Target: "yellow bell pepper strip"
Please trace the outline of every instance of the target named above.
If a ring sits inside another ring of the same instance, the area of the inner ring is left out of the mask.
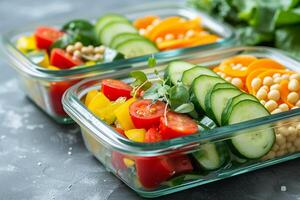
[[[95,113],[97,116],[108,124],[113,124],[116,119],[116,115],[115,117],[114,111],[120,107],[120,106],[124,104],[125,100],[124,98],[124,101],[118,101],[112,102],[107,106],[101,109],[96,110]]]
[[[132,121],[131,117],[129,113],[129,107],[136,99],[134,98],[132,98],[128,100],[122,105],[115,110],[114,113],[118,122],[123,130],[128,130],[133,129],[135,128]]]
[[[17,49],[21,51],[23,53],[28,53],[26,52],[31,51],[37,49],[35,40],[34,36],[24,36],[20,37],[17,41],[16,44]]]
[[[52,70],[60,70],[60,69],[54,66],[50,65],[46,67],[49,69]]]
[[[90,90],[86,96],[85,101],[85,105],[88,106],[92,99],[97,95],[99,91],[97,90],[91,90],[91,92]]]
[[[49,57],[46,51],[42,50],[35,50],[33,51],[32,51],[26,54],[30,59],[33,62],[38,65],[42,67],[48,68],[49,64],[50,66]]]
[[[99,92],[98,92],[90,102],[88,106],[88,108],[91,112],[95,113],[98,110],[100,110],[104,108],[109,105],[110,105],[110,101],[103,93]]]
[[[128,139],[133,141],[136,142],[144,142],[145,138],[146,130],[144,129],[133,129],[125,131],[125,134]]]
[[[123,158],[123,161],[127,168],[129,168],[135,165],[135,164],[134,160],[127,158]]]
[[[96,64],[96,62],[94,61],[87,61],[87,63],[86,61],[84,65],[87,66],[92,66]]]

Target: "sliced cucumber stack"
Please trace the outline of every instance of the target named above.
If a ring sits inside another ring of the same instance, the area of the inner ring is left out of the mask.
[[[116,21],[118,22],[111,22],[105,25],[101,31],[100,30],[99,36],[100,42],[107,46],[109,46],[109,45],[115,36],[120,34],[123,33],[138,33],[137,29],[132,25],[130,23],[121,21],[122,22]]]
[[[152,54],[158,52],[158,50],[154,44],[150,41],[146,39],[142,38],[138,39],[131,39],[124,42],[120,44],[116,47],[116,50],[121,53],[127,58],[130,58],[145,55]]]
[[[123,33],[119,34],[114,37],[109,45],[111,48],[115,48],[122,43],[128,40],[135,39],[143,38],[143,37],[135,33]]]
[[[213,117],[220,126],[221,124],[221,119],[223,111],[225,108],[229,99],[230,99],[242,93],[239,89],[235,88],[221,88],[217,89],[213,88],[211,93],[207,94],[205,101],[205,106],[209,115]]]
[[[170,78],[171,83],[175,85],[177,85],[182,79],[183,73],[187,70],[191,69],[192,68],[196,66],[192,64],[187,62],[179,61],[175,61],[170,63],[169,63],[168,67],[167,67],[165,76]]]
[[[127,19],[124,17],[120,15],[116,14],[107,14],[103,16],[99,18],[100,19],[96,22],[95,27],[96,34],[99,35],[103,28],[108,24],[112,22],[125,22],[129,23],[128,19]]]
[[[214,170],[218,169],[224,165],[227,160],[228,162],[229,156],[228,150],[224,142],[216,142],[214,143],[208,143],[201,145],[201,146],[197,152],[193,153],[193,156],[200,165],[204,170]]]
[[[225,82],[227,83],[217,83],[213,88],[214,90],[219,89],[229,88],[233,88],[237,89],[237,87],[230,83]]]
[[[192,68],[183,72],[182,79],[182,83],[188,87],[189,88],[192,84],[195,78],[196,79],[198,76],[203,75],[208,75],[218,77],[218,75],[210,69],[206,67],[205,67],[196,66]]]
[[[227,82],[223,79],[219,77],[212,76],[206,75],[200,75],[199,77],[194,80],[192,87],[193,92],[195,95],[199,103],[199,104],[204,111],[206,111],[205,102],[205,98],[209,91],[218,83],[225,83]]]
[[[227,124],[227,120],[229,116],[229,115],[231,112],[233,107],[238,103],[243,100],[249,99],[248,100],[258,101],[257,98],[252,95],[244,93],[241,94],[232,98],[228,101],[226,106],[224,110],[223,111],[221,119],[221,124],[223,125]]]
[[[247,130],[241,131],[237,133],[238,135],[231,138],[229,144],[233,148],[233,152],[240,156],[250,159],[257,159],[263,156],[268,153],[271,149],[275,141],[275,134],[273,128],[269,125],[265,125],[257,128],[252,128]],[[227,124],[234,124],[270,115],[268,111],[259,102],[251,100],[242,100],[235,105],[232,109],[229,115]]]

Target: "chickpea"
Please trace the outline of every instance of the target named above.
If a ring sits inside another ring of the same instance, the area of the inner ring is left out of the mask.
[[[300,81],[300,74],[298,73],[294,74],[293,73],[290,77],[290,79],[295,79],[299,81]]]
[[[94,53],[99,54],[103,54],[105,51],[105,47],[102,45],[94,48]]]
[[[287,74],[285,74],[280,77],[284,80],[289,80],[289,77],[291,77]]]
[[[292,79],[289,81],[288,88],[290,91],[298,91],[299,89],[299,84],[298,80],[294,79]]]
[[[278,108],[279,108],[283,111],[288,111],[289,109],[288,105],[284,103],[283,103],[281,104],[280,104]]]
[[[300,107],[300,100],[298,100],[295,105],[299,107]]]
[[[293,92],[289,93],[289,95],[287,97],[288,102],[293,103],[291,104],[295,104],[299,99],[299,94],[295,92]]]
[[[153,19],[152,25],[154,26],[160,23],[160,20],[159,19],[155,19],[154,21]]]
[[[254,90],[258,90],[261,86],[262,84],[262,80],[259,78],[254,78],[251,83],[251,86]]]
[[[286,142],[286,138],[283,136],[279,134],[277,135],[276,136],[276,142],[280,147],[284,145]],[[300,139],[299,141],[299,146],[300,144]]]
[[[69,53],[73,53],[75,49],[73,45],[68,45],[66,49],[66,52]]]
[[[279,145],[278,144],[274,144],[274,146],[272,148],[273,151],[275,151],[279,150]]]
[[[239,70],[244,71],[248,70],[247,69],[247,67],[243,67]]]
[[[99,60],[103,59],[103,55],[101,54],[95,54],[94,57],[95,60]]]
[[[287,142],[286,145],[286,147],[287,149],[293,146],[291,142]]]
[[[266,101],[265,100],[261,100],[260,103],[263,105],[265,105]]]
[[[275,73],[274,75],[273,73],[273,77],[274,79],[280,77],[280,74],[279,73]]]
[[[297,106],[295,106],[290,109],[292,110],[300,108]]]
[[[265,85],[260,88],[267,90],[266,91],[268,92],[269,91],[269,87]]]
[[[75,50],[80,50],[83,46],[84,45],[80,42],[76,42],[74,46]]]
[[[148,27],[147,25],[146,31],[148,32],[152,30],[154,26],[153,25],[149,25]]]
[[[241,88],[243,85],[242,80],[239,78],[233,78],[231,82],[232,84],[239,88]]]
[[[145,35],[147,31],[145,30],[147,29],[140,29],[139,32],[140,35]]]
[[[90,45],[87,47],[89,51],[89,53],[93,53],[94,51],[94,46],[92,45]]]
[[[279,90],[271,90],[268,94],[268,98],[271,100],[278,101],[280,98],[280,94]]]
[[[165,40],[173,40],[175,38],[173,34],[166,34],[165,36]]]
[[[266,102],[265,107],[269,110],[267,111],[271,112],[277,108],[278,106],[277,102],[274,101],[274,100],[270,100]]]
[[[276,114],[281,112],[283,111],[279,108],[277,108],[270,113],[272,114]]]
[[[297,133],[296,128],[293,127],[294,131],[289,133],[289,135],[286,139],[288,140],[286,141],[293,142],[297,137]]]
[[[226,77],[225,80],[229,82],[231,82],[232,78],[230,77]]]
[[[274,83],[279,83],[283,80],[282,79],[281,77],[277,77],[275,78],[274,79]]]
[[[281,151],[276,152],[276,157],[279,157],[284,155],[285,153],[285,151],[283,150],[279,150]]]
[[[300,138],[298,138],[296,139],[295,140],[293,143],[294,145],[297,149],[300,149]]]
[[[260,88],[257,93],[256,96],[259,100],[261,100],[266,99],[267,95],[267,91],[265,90],[266,89]]]
[[[288,137],[290,133],[288,129],[289,128],[285,129],[285,131],[281,132],[282,136]],[[286,139],[287,139],[287,138],[286,137]]]
[[[295,153],[296,151],[296,147],[294,146],[290,146],[292,147],[288,148],[288,152],[291,153]]]
[[[273,78],[269,76],[266,76],[263,80],[263,84],[268,86],[272,85],[273,81]]]
[[[270,88],[270,90],[279,90],[280,89],[280,85],[277,83],[275,84],[273,84]]]
[[[160,43],[163,42],[163,38],[159,37],[156,39],[156,43]]]
[[[81,57],[81,52],[79,50],[75,50],[73,54],[74,57],[79,58]]]
[[[300,123],[298,123],[296,127],[297,133],[300,134]],[[299,136],[300,136],[300,135],[299,134]]]
[[[285,150],[286,148],[286,143],[283,143],[283,144],[279,146],[279,151]]]
[[[82,46],[81,51],[83,54],[88,54],[89,52],[89,48],[87,47],[83,47]]]
[[[220,76],[225,73],[219,72],[216,73]]]
[[[195,35],[195,31],[193,30],[188,30],[185,35],[187,36],[185,37],[189,37],[187,38],[192,37]]]
[[[268,158],[269,159],[273,159],[276,155],[277,154],[273,151],[271,151],[267,154]]]

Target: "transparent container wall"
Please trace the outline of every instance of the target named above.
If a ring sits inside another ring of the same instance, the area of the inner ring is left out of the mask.
[[[99,160],[110,171],[120,178],[125,183],[139,194],[146,197],[155,197],[179,191],[236,175],[299,157],[300,153],[300,108],[262,118],[227,126],[220,127],[209,130],[203,130],[198,134],[156,143],[136,143],[122,137],[88,110],[82,102],[89,90],[101,89],[101,80],[107,78],[105,75],[83,81],[70,89],[64,97],[63,101],[65,109],[72,118],[82,127],[84,140],[87,147]],[[209,67],[215,66],[225,59],[233,56],[242,54],[253,55],[262,58],[272,58],[288,68],[297,71],[300,64],[294,60],[276,51],[267,48],[247,47],[239,47],[212,52],[189,54],[182,60]],[[265,135],[273,136],[266,154],[254,157],[244,155],[232,145],[232,139],[239,137],[250,137],[258,134]],[[213,162],[220,162],[220,166],[216,168],[210,168],[211,162],[199,162],[199,159],[209,152],[216,152],[211,156],[219,158]],[[128,78],[128,73],[118,72],[109,78],[120,79],[126,82],[131,82],[132,78]],[[144,68],[144,71],[149,77],[153,77],[153,68]],[[167,63],[157,65],[156,70],[162,73]]]
[[[240,132],[230,134],[237,137],[240,135],[262,133],[273,129],[276,135],[276,140],[270,152],[259,159],[247,159],[235,154],[229,149],[227,145],[234,136],[224,138],[218,141],[213,140],[203,143],[199,142],[194,144],[189,150],[180,151],[179,149],[171,154],[159,156],[145,157],[130,155],[106,147],[97,140],[89,130],[82,129],[83,138],[88,149],[106,168],[117,176],[130,187],[144,197],[155,197],[183,190],[233,176],[292,159],[300,157],[300,117],[294,117],[294,118],[282,120],[255,128],[253,132],[253,128],[245,129]],[[207,170],[201,166],[201,163],[197,162],[196,156],[207,154],[207,150],[214,147],[218,148],[220,158],[224,160],[222,166],[215,170]],[[164,176],[157,170],[165,164],[174,163],[184,169],[177,169],[176,168],[169,169],[168,173],[173,174],[177,174],[169,179],[164,180]]]

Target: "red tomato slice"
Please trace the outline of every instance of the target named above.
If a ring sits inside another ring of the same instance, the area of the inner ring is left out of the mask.
[[[81,65],[84,63],[79,59],[74,59],[67,53],[62,49],[61,49],[56,48],[51,51],[50,61],[51,65],[55,66],[61,69],[68,69],[75,66]]]
[[[162,182],[166,181],[172,177],[174,175],[181,174],[187,172],[193,171],[193,167],[191,161],[187,156],[183,155],[178,155],[180,156],[170,157],[164,157],[160,158],[158,157],[144,158],[140,158],[136,159],[136,164],[137,174],[140,181],[143,186],[147,188],[154,188],[159,186]]]
[[[114,127],[115,130],[121,135],[125,137],[126,137],[125,133],[123,129]]]
[[[198,127],[196,122],[188,116],[186,115],[173,112],[168,112],[166,116],[167,120],[163,117],[160,118],[160,124],[159,126],[162,137],[165,140],[184,136],[195,133],[198,131]]]
[[[35,32],[34,37],[35,35],[36,44],[39,49],[44,49],[48,50],[53,43],[61,37],[64,33],[53,28],[49,27],[38,27]]]
[[[160,117],[164,115],[165,108],[166,104],[160,101],[156,101],[154,104],[152,100],[138,100],[140,101],[136,101],[130,105],[129,109],[130,115],[134,124],[136,128],[143,128],[148,129],[155,126],[158,126],[160,119]]]
[[[162,137],[160,133],[159,132],[158,128],[157,127],[155,128],[151,128],[146,132],[145,137],[145,138],[144,142],[149,143],[155,142],[159,142],[162,141]]]
[[[117,80],[109,79],[104,79],[106,80],[102,80],[102,91],[105,96],[112,101],[114,101],[118,99],[120,97],[124,97],[127,99],[131,98],[131,93],[132,87],[129,85],[121,81]]]

